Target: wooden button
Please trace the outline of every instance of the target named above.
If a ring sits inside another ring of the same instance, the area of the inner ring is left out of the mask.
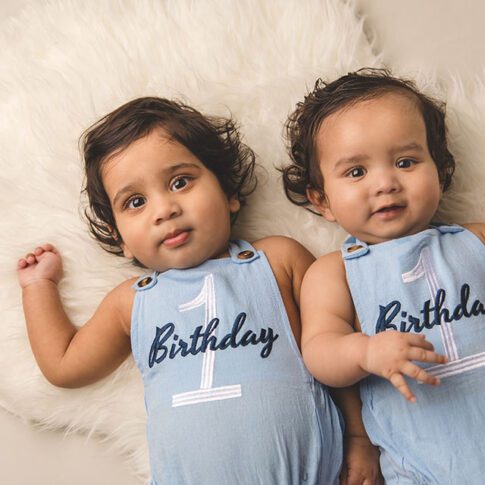
[[[252,258],[254,256],[254,252],[250,250],[245,250],[238,253],[237,257],[244,260]]]
[[[347,252],[351,253],[358,250],[363,248],[363,246],[361,245],[354,245],[347,248]]]
[[[142,288],[146,286],[152,282],[152,277],[149,276],[139,281],[138,286],[138,287]]]

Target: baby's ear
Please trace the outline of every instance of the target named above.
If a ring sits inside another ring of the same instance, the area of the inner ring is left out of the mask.
[[[233,196],[232,196],[228,199],[230,212],[234,214],[240,210],[241,206],[240,202],[236,194]]]
[[[128,259],[134,259],[134,256],[129,249],[123,242],[117,230],[111,226],[109,226],[108,230],[113,238],[119,245],[123,252],[123,255]]]
[[[327,197],[325,195],[322,190],[318,189],[310,188],[306,188],[306,194],[308,199],[316,211],[322,215],[327,221],[331,222],[335,222],[336,220],[330,208]]]
[[[132,260],[134,259],[134,255],[133,254],[125,244],[121,244],[121,247],[123,251],[123,255],[128,259]]]

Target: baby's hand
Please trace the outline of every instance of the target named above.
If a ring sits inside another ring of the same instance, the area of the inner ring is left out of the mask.
[[[47,280],[51,281],[57,284],[61,278],[63,273],[61,257],[55,248],[50,244],[45,244],[36,248],[33,252],[29,253],[18,261],[17,266],[17,273],[20,286],[24,288],[34,283]]]
[[[416,402],[416,398],[407,385],[404,375],[412,378],[421,383],[439,385],[439,380],[411,361],[416,361],[440,364],[448,362],[446,356],[435,353],[433,345],[425,339],[425,335],[406,333],[390,330],[368,337],[365,358],[362,367],[365,371],[388,379],[408,401]]]
[[[379,461],[379,450],[371,443],[367,437],[353,436],[346,436],[344,440],[344,458],[342,470],[340,477],[340,485],[379,485],[383,484],[383,479],[380,472]]]

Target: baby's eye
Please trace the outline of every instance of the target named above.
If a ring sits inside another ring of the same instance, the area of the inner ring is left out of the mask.
[[[185,176],[181,176],[177,177],[171,182],[169,187],[171,191],[177,191],[182,189],[186,187],[189,183],[191,179],[191,177]]]
[[[396,167],[399,168],[406,169],[404,168],[409,168],[416,163],[416,161],[412,159],[406,158],[402,158],[404,159],[401,159],[396,162]]]
[[[346,177],[355,178],[362,177],[366,173],[364,168],[362,167],[354,167],[345,174]]]
[[[130,209],[136,209],[144,205],[145,203],[145,197],[136,196],[127,200],[125,204],[125,208]]]

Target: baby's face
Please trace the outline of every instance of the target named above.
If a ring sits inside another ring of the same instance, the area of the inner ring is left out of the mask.
[[[326,220],[338,222],[346,231],[369,244],[373,244],[416,233],[427,228],[438,206],[441,196],[441,190],[437,168],[428,150],[426,131],[424,120],[414,100],[403,94],[387,93],[377,98],[360,102],[336,112],[324,120],[317,135],[317,152],[324,183],[325,200],[319,200],[315,191],[308,191],[312,202]]]
[[[127,148],[108,159],[102,167],[102,178],[105,189],[109,197],[117,226],[122,238],[122,247],[126,257],[135,258],[148,268],[163,271],[173,268],[186,268],[195,266],[209,259],[221,256],[226,250],[230,234],[230,213],[239,210],[239,202],[235,199],[228,200],[214,173],[205,167],[200,160],[182,145],[172,140],[160,129],[155,129],[148,135],[130,144]]]

